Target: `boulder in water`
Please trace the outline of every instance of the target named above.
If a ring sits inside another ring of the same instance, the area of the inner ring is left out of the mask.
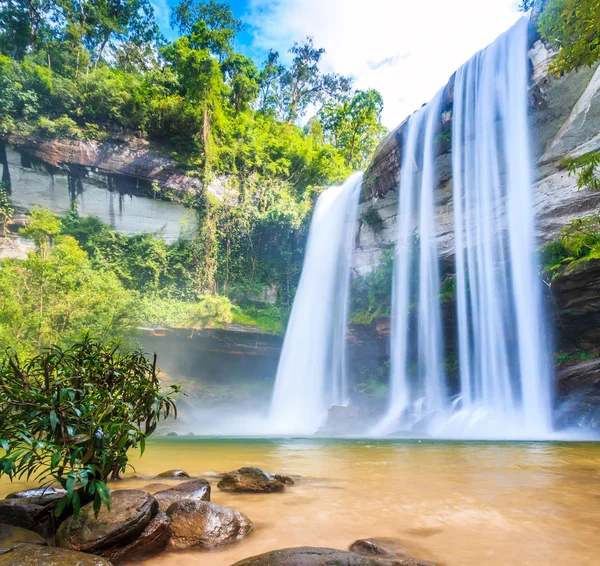
[[[26,545],[20,546],[10,551],[0,555],[0,566],[112,566],[109,561],[101,557],[66,549],[30,544]]]
[[[284,476],[271,474],[257,467],[244,467],[239,469],[225,474],[218,484],[218,488],[225,491],[240,492],[260,492],[267,493],[280,492],[284,490],[286,485],[293,485],[294,481],[287,476]]]
[[[237,561],[233,566],[433,566],[428,563],[412,559],[396,558],[391,559],[372,556],[365,556],[352,552],[328,548],[310,547],[296,547],[277,550]]]
[[[183,500],[172,504],[168,509],[167,514],[171,520],[173,535],[172,542],[175,547],[182,549],[193,547],[207,550],[232,544],[245,537],[252,531],[253,525],[249,518],[239,511],[205,501]]]
[[[40,545],[45,546],[47,543],[40,535],[32,531],[10,525],[3,525],[0,529],[0,555],[7,553],[18,547],[29,544],[34,545]]]
[[[140,536],[126,546],[116,547],[107,551],[103,551],[103,555],[107,556],[113,564],[117,564],[142,560],[150,557],[164,550],[168,545],[172,535],[171,521],[165,513],[159,511],[142,532]]]
[[[189,479],[190,475],[186,472],[182,470],[178,470],[177,469],[173,470],[169,470],[162,473],[156,477],[163,478],[181,479],[185,478]]]
[[[85,552],[102,554],[105,550],[118,546],[125,546],[138,538],[158,511],[158,503],[149,493],[141,490],[124,490],[112,492],[111,497],[111,504],[110,511],[103,505],[96,519],[92,503],[83,506],[77,518],[72,516],[62,523],[57,532],[57,546]]]
[[[431,566],[431,563],[414,557],[414,555],[427,555],[426,551],[410,543],[406,544],[399,539],[387,537],[374,537],[372,538],[360,539],[354,542],[349,548],[350,551],[365,556],[370,556],[393,559],[394,558],[400,558],[404,560],[412,560],[415,566]]]
[[[153,495],[158,502],[160,510],[166,512],[170,505],[178,501],[187,500],[206,501],[210,501],[211,489],[209,482],[204,479],[195,479],[158,492]]]

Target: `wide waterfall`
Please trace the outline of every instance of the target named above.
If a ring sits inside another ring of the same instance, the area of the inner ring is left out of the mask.
[[[444,369],[444,338],[442,330],[439,261],[436,245],[435,193],[439,180],[435,165],[436,149],[440,142],[442,92],[411,117],[405,131],[401,170],[392,309],[392,342],[389,410],[373,432],[377,435],[418,428],[436,436],[465,437],[542,437],[550,431],[550,384],[535,244],[531,162],[527,117],[528,62],[527,55],[528,18],[523,18],[509,31],[466,63],[455,75],[452,118],[452,155],[456,269],[459,384],[450,388]]]
[[[331,406],[348,404],[348,393],[346,379],[346,353],[345,349],[350,277],[350,257],[353,247],[362,174],[353,174],[342,186],[330,188],[322,193],[317,202],[311,223],[302,273],[286,332],[272,399],[268,428],[274,434],[314,434],[323,423]]]

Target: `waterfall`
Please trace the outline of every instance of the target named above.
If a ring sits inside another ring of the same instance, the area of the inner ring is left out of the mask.
[[[374,430],[374,435],[392,432],[395,427],[406,426],[424,412],[441,410],[446,405],[445,382],[442,368],[443,350],[439,296],[439,272],[434,220],[434,194],[436,179],[434,147],[439,131],[442,92],[439,92],[432,102],[411,116],[406,129],[402,159],[392,301],[390,404],[388,412]],[[416,374],[412,380],[408,373],[411,360],[410,344],[416,335],[418,352]],[[411,311],[416,302],[418,313],[416,334],[411,326],[414,317]],[[412,275],[418,273],[418,280],[414,281]],[[414,235],[416,229],[419,234],[418,242]]]
[[[453,119],[453,189],[456,253],[456,275],[461,409],[452,425],[457,430],[477,426],[479,434],[491,436],[542,436],[550,431],[550,378],[547,358],[538,264],[535,245],[532,193],[532,172],[527,115],[528,68],[527,53],[528,18],[522,18],[516,25],[485,50],[477,54],[457,72],[455,81]]]
[[[444,339],[442,330],[439,257],[436,245],[435,194],[439,180],[435,163],[440,136],[442,92],[410,118],[405,129],[400,180],[392,307],[390,402],[387,413],[372,432],[379,435],[417,426],[435,436],[504,438],[511,437],[542,437],[550,431],[550,383],[535,243],[531,161],[527,117],[528,64],[527,55],[528,18],[524,19],[461,67],[455,76],[452,124],[452,153],[459,376],[459,385],[450,387],[444,369]]]
[[[350,278],[350,256],[353,249],[362,174],[353,174],[341,187],[332,187],[322,193],[318,199],[311,222],[302,272],[286,332],[278,368],[269,417],[269,430],[275,434],[314,434],[323,423],[331,406],[348,404],[346,376],[346,355],[345,348]]]

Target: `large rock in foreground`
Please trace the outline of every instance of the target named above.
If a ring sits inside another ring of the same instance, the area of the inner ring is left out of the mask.
[[[138,538],[126,546],[103,551],[103,555],[107,556],[113,564],[143,560],[161,552],[166,548],[171,538],[172,533],[171,522],[167,515],[160,511],[150,522]]]
[[[168,509],[167,514],[171,520],[173,533],[172,544],[177,548],[183,549],[193,547],[207,550],[232,544],[245,537],[252,531],[253,525],[249,518],[239,511],[224,507],[213,503],[202,501],[185,500],[172,504]]]
[[[37,530],[38,523],[42,518],[44,506],[29,503],[26,499],[6,499],[0,501],[0,524],[5,524],[32,530]]]
[[[85,552],[102,554],[107,549],[117,546],[125,546],[140,536],[158,510],[158,502],[147,492],[139,490],[114,491],[111,495],[111,508],[109,512],[103,505],[96,519],[94,513],[93,504],[85,505],[77,518],[70,517],[59,527],[56,538],[58,546]]]
[[[275,474],[271,474],[257,467],[244,467],[228,473],[224,475],[218,484],[218,488],[225,491],[240,492],[261,492],[265,493],[280,492],[284,490],[286,485],[293,485],[294,481],[290,477]]]
[[[160,491],[153,495],[158,502],[160,510],[165,512],[173,503],[184,500],[205,501],[210,501],[211,489],[209,482],[204,479],[198,479],[185,482],[177,486]]]
[[[25,545],[17,548],[0,556],[0,566],[112,566],[109,561],[100,557],[75,551],[59,548],[34,545]]]
[[[25,545],[38,545],[45,546],[47,543],[40,535],[32,531],[10,525],[3,525],[0,528],[0,555],[4,554],[13,550],[18,547]]]
[[[277,550],[245,559],[238,562],[232,566],[434,566],[429,563],[410,558],[396,559],[387,559],[360,555],[356,553],[328,548],[308,547],[297,547]]]

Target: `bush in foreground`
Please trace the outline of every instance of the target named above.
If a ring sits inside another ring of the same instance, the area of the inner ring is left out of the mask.
[[[4,452],[0,457],[0,475],[5,474],[12,478],[34,480],[46,485],[58,482],[68,492],[54,511],[59,515],[70,505],[76,516],[82,504],[93,500],[96,513],[103,504],[110,507],[110,492],[106,485],[107,478],[116,478],[127,468],[129,448],[139,448],[143,454],[146,438],[154,432],[159,421],[177,413],[172,395],[180,390],[175,384],[167,391],[162,391],[157,375],[156,356],[150,361],[141,351],[127,351],[115,344],[101,344],[87,336],[68,349],[53,347],[42,354],[21,362],[16,353],[9,351],[4,359],[0,359],[0,447]]]

